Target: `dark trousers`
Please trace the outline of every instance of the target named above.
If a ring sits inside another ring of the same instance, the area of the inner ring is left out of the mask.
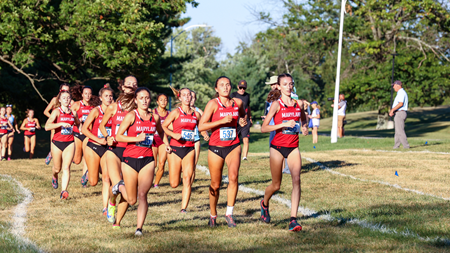
[[[397,111],[395,114],[394,120],[395,128],[395,141],[394,148],[399,148],[401,143],[402,144],[404,148],[410,148],[404,128],[405,127],[405,123],[407,116],[407,112],[405,111]]]

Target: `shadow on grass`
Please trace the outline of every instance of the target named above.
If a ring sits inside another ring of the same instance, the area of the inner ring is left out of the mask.
[[[333,169],[347,167],[359,165],[360,164],[354,163],[348,163],[344,161],[334,160],[331,161],[319,162],[323,165],[329,168]],[[307,164],[302,166],[302,174],[323,170],[317,164],[313,163],[309,163]]]

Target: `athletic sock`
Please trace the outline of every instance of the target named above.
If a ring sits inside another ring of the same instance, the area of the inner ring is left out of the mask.
[[[115,202],[113,205],[113,202],[112,204],[110,200],[109,202],[111,206],[115,206],[116,204]]]
[[[227,206],[226,215],[226,216],[231,215],[233,215],[233,212],[234,206]]]
[[[297,220],[297,217],[290,217],[290,222],[294,221],[292,220]]]
[[[265,208],[269,207],[264,204],[264,201],[262,201],[262,204],[264,208]]]
[[[213,216],[211,213],[210,216],[212,218],[216,218],[217,216],[218,215]]]

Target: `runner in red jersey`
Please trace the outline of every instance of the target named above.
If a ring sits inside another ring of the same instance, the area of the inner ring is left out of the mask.
[[[10,122],[6,116],[6,109],[5,107],[1,107],[0,110],[0,129],[1,149],[1,156],[0,160],[4,161],[6,160],[5,156],[6,156],[7,143],[8,137],[8,130],[12,130],[14,128],[13,127]]]
[[[298,136],[301,127],[304,135],[308,134],[307,124],[305,115],[303,110],[301,110],[304,104],[291,98],[291,93],[294,85],[293,78],[288,74],[283,74],[278,76],[277,89],[270,92],[278,94],[272,96],[273,100],[269,111],[262,125],[261,132],[266,133],[266,132],[277,131],[271,143],[270,152],[270,164],[272,179],[272,184],[266,188],[264,198],[260,203],[261,211],[261,220],[267,223],[270,223],[269,206],[269,201],[273,194],[280,189],[284,159],[287,158],[287,162],[291,173],[293,186],[291,198],[291,216],[289,226],[289,231],[299,231],[303,229],[297,221],[297,215],[301,192],[300,178],[301,168],[301,156],[298,147]],[[273,117],[275,125],[268,125]]]
[[[60,197],[62,199],[67,199],[69,195],[67,190],[70,179],[70,167],[73,160],[74,152],[74,146],[73,125],[79,125],[79,121],[76,112],[71,110],[69,107],[71,100],[71,94],[67,91],[62,90],[58,96],[55,105],[55,107],[46,123],[45,127],[45,131],[56,130],[52,140],[51,149],[53,160],[53,165],[52,172],[53,170],[52,185],[54,189],[58,189],[58,175],[61,170],[63,171],[62,180],[62,191]]]
[[[164,173],[164,169],[167,158],[167,152],[165,151],[166,147],[162,145],[164,143],[158,133],[155,133],[153,147],[153,151],[155,159],[157,162],[157,168],[155,178],[154,187],[159,189],[159,183]],[[169,113],[166,109],[168,102],[167,96],[164,94],[158,94],[157,101],[158,107],[153,110],[153,113],[159,116],[162,125],[169,114]]]
[[[223,165],[226,163],[228,167],[228,179],[229,181],[227,191],[227,209],[225,217],[229,227],[237,227],[233,215],[233,211],[238,189],[238,177],[240,162],[241,149],[238,138],[236,138],[238,120],[241,126],[245,126],[247,122],[244,119],[245,113],[241,99],[233,99],[230,97],[231,89],[231,82],[229,78],[222,76],[217,79],[215,85],[216,94],[217,98],[210,100],[206,106],[204,113],[199,123],[198,129],[200,132],[205,131],[212,130],[212,134],[209,141],[208,162],[211,177],[211,181],[209,197],[211,213],[209,223],[210,227],[216,227],[217,205],[219,197],[219,191],[222,178]]]
[[[111,185],[115,185],[122,180],[121,165],[123,158],[123,153],[127,145],[125,142],[117,142],[115,138],[121,123],[128,112],[133,111],[136,106],[134,100],[134,92],[137,87],[137,79],[133,76],[129,76],[122,80],[119,81],[119,90],[122,92],[117,100],[117,102],[110,105],[108,107],[99,126],[100,130],[104,136],[108,136],[106,128],[110,120],[112,124],[111,131],[111,135],[107,137],[108,149],[105,154],[109,177],[110,177]],[[116,199],[119,194],[115,194],[110,191],[110,196],[107,207],[107,219],[112,223],[114,228],[120,228],[120,222],[124,215],[128,207],[128,203],[126,201],[126,196],[122,196],[117,209],[116,208]],[[117,220],[116,217],[116,209],[117,211]]]
[[[158,115],[153,114],[149,108],[151,93],[147,88],[141,87],[136,90],[135,95],[135,102],[137,105],[137,109],[127,114],[119,128],[116,136],[117,142],[126,142],[128,144],[123,154],[123,161],[122,166],[123,180],[113,187],[113,190],[122,193],[122,196],[127,196],[126,199],[129,205],[134,205],[139,197],[139,205],[137,211],[137,227],[135,235],[142,236],[142,229],[148,210],[148,203],[147,196],[152,184],[153,180],[155,164],[152,149],[153,136],[156,131],[161,135],[169,153],[171,150],[167,138],[162,129]]]
[[[107,169],[105,153],[107,149],[107,145],[106,136],[103,135],[99,129],[99,125],[103,118],[104,112],[113,101],[113,91],[107,83],[99,92],[99,96],[101,101],[101,104],[92,109],[82,127],[82,131],[89,139],[84,151],[84,156],[88,169],[88,180],[91,186],[96,186],[99,179],[99,173],[102,173],[102,186],[103,208],[103,215],[107,215],[107,205],[109,197],[110,180]],[[107,128],[108,126],[108,135],[110,135],[111,127],[112,123],[108,121]]]
[[[191,91],[187,88],[183,88],[177,92],[177,97],[181,102],[181,106],[171,112],[165,121],[162,126],[166,134],[171,137],[170,145],[173,151],[169,155],[169,175],[170,187],[175,188],[179,186],[181,173],[183,170],[183,184],[182,195],[181,212],[185,214],[191,195],[191,188],[193,183],[195,167],[195,150],[194,145],[195,129],[198,125],[200,114],[190,107],[191,98]],[[168,128],[172,124],[173,126],[173,131]]]
[[[35,130],[37,129],[41,129],[39,122],[37,118],[34,118],[34,110],[32,109],[28,109],[27,112],[27,116],[28,116],[22,123],[20,130],[24,131],[24,148],[25,152],[29,152],[29,159],[32,159],[33,157],[36,144],[36,135]]]
[[[80,128],[74,126],[75,148],[75,153],[73,162],[76,164],[80,164],[82,160],[83,156],[83,151],[87,144],[88,140],[84,134],[80,132],[82,125],[85,121],[90,112],[94,106],[91,105],[98,104],[99,98],[92,95],[92,88],[89,86],[76,85],[76,86],[72,88],[72,95],[73,99],[78,101],[73,104],[71,108],[76,111],[79,118],[81,124]],[[81,183],[83,187],[86,187],[87,181],[87,170],[88,172],[86,161],[84,161],[83,164]]]
[[[45,116],[50,117],[51,113],[51,111],[56,107],[54,107],[56,103],[59,103],[57,97],[58,96],[56,96],[52,98],[52,100],[48,104],[46,108],[43,113]],[[60,85],[59,90],[60,92],[64,90],[65,91],[69,91],[70,89],[70,85],[66,83],[64,83]],[[49,164],[52,158],[51,153],[51,151],[50,151],[45,160],[46,165],[50,165]],[[50,143],[53,139],[53,136],[55,132],[56,131],[52,130],[51,133]],[[74,102],[72,101],[69,103],[71,104]]]

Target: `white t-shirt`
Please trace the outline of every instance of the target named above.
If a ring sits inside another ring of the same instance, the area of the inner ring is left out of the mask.
[[[319,127],[320,121],[320,119],[318,118],[312,118],[311,121],[312,119],[312,123],[313,127]],[[319,113],[320,115],[320,111],[317,107],[316,109],[314,109],[311,115],[312,117],[316,117]]]
[[[404,105],[397,110],[400,111],[407,111],[408,109],[408,96],[406,92],[402,87],[397,93],[397,94],[393,103],[393,107],[397,106],[398,104],[398,103],[402,102],[403,104]]]
[[[339,102],[338,107],[339,108],[338,111],[338,116],[345,116],[346,114],[347,101],[344,100],[344,101]]]

